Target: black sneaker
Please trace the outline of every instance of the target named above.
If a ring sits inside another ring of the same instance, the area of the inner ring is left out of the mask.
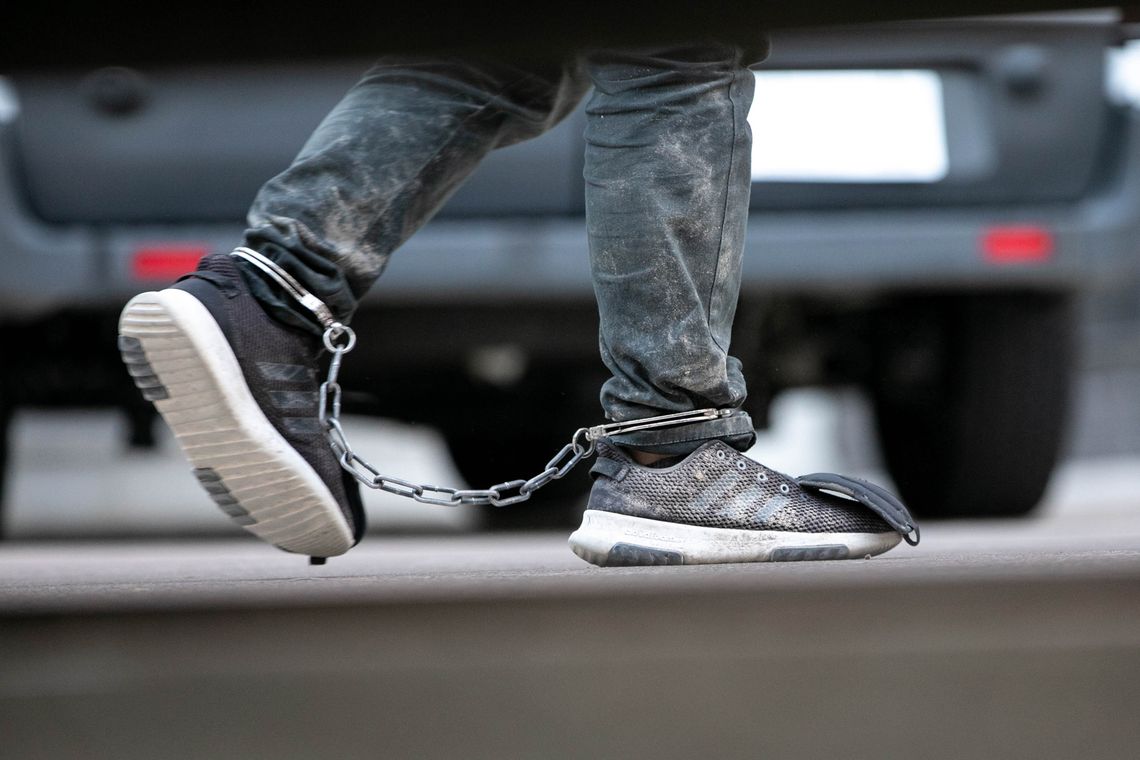
[[[711,441],[670,467],[655,468],[639,465],[616,446],[600,440],[592,475],[596,477],[580,528],[569,537],[570,546],[579,557],[600,566],[722,563],[860,558],[880,554],[896,546],[903,537],[917,544],[917,529],[903,505],[876,485],[832,475],[812,475],[798,480],[766,468],[719,441]],[[826,492],[846,493],[859,501]]]
[[[343,554],[359,540],[364,530],[364,515],[356,483],[340,466],[318,422],[320,338],[285,326],[268,316],[251,294],[231,255],[205,257],[196,272],[167,289],[139,294],[126,305],[119,320],[119,346],[125,363],[144,397],[153,402],[177,438],[198,479],[215,503],[238,525],[283,550],[321,558]]]

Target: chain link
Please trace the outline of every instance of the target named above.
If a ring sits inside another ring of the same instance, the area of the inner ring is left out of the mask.
[[[342,467],[363,486],[409,498],[421,503],[446,506],[473,505],[507,506],[528,500],[535,491],[566,475],[583,459],[593,455],[595,447],[587,428],[577,430],[571,440],[546,465],[543,471],[531,478],[508,481],[483,489],[457,489],[426,484],[417,484],[396,477],[385,475],[354,451],[340,422],[342,390],[338,380],[343,356],[355,347],[356,337],[351,328],[340,323],[335,323],[325,330],[323,343],[332,355],[326,380],[321,384],[319,392],[319,420]]]
[[[326,380],[321,384],[319,392],[319,420],[326,433],[329,443],[343,468],[364,486],[409,498],[421,503],[446,506],[479,505],[508,506],[526,501],[539,489],[565,476],[583,460],[594,454],[596,441],[608,435],[686,424],[729,416],[733,410],[707,409],[619,423],[612,423],[576,430],[571,439],[545,466],[541,472],[530,478],[503,482],[486,489],[456,489],[426,484],[418,484],[383,474],[354,451],[340,423],[342,391],[338,381],[343,356],[356,346],[355,332],[347,326],[336,321],[325,330],[323,342],[332,355]]]

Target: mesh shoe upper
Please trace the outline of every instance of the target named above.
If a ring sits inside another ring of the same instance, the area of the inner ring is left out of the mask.
[[[598,445],[598,460],[592,471],[597,478],[590,496],[588,508],[657,520],[705,527],[810,533],[879,533],[894,531],[882,518],[856,502],[826,493],[805,490],[793,478],[766,468],[719,441],[709,442],[675,465],[659,469],[639,466],[614,445],[601,441]]]
[[[364,531],[364,515],[357,484],[344,472],[332,451],[319,424],[319,376],[321,345],[319,338],[285,326],[269,317],[252,295],[233,258],[227,255],[214,255],[203,259],[197,271],[171,286],[189,293],[201,301],[217,322],[235,354],[251,394],[271,424],[320,476],[340,506],[358,541]]]

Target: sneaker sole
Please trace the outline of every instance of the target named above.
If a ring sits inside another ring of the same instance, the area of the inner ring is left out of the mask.
[[[125,306],[119,321],[120,351],[138,389],[156,406],[194,468],[194,474],[215,503],[239,526],[285,551],[319,557],[338,556],[354,546],[353,532],[334,497],[318,474],[279,433],[254,401],[231,347],[210,312],[193,295],[175,290],[139,294]]]
[[[847,533],[806,533],[713,528],[667,522],[596,510],[587,509],[583,515],[582,525],[569,537],[570,548],[582,559],[597,566],[635,566],[850,559],[878,555],[899,544],[901,536],[893,532],[859,534]]]

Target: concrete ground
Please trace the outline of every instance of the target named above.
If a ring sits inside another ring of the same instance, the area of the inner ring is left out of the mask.
[[[566,551],[564,534],[373,537],[345,557],[318,568],[251,541],[31,543],[0,549],[0,728],[6,757],[691,757],[700,753],[717,757],[1131,757],[1140,733],[1140,518],[1109,510],[1049,517],[1031,522],[930,524],[918,549],[904,546],[869,561],[601,570],[587,565]]]
[[[19,421],[40,431],[18,448],[10,542],[0,546],[0,730],[4,757],[487,757],[1132,757],[1140,733],[1140,458],[1127,452],[1070,459],[1060,468],[1038,516],[1020,521],[926,523],[922,543],[867,561],[601,570],[585,564],[567,551],[564,533],[490,535],[467,532],[465,513],[388,501],[368,503],[376,530],[353,552],[318,568],[243,536],[198,495],[181,463],[166,450],[119,460],[91,442],[115,428],[113,419],[94,417],[64,421],[47,414]],[[811,393],[779,408],[776,428],[754,455],[793,473],[822,467],[875,472],[874,459],[852,457],[861,434],[847,405]],[[359,422],[365,450],[415,478],[454,482],[434,433]]]

